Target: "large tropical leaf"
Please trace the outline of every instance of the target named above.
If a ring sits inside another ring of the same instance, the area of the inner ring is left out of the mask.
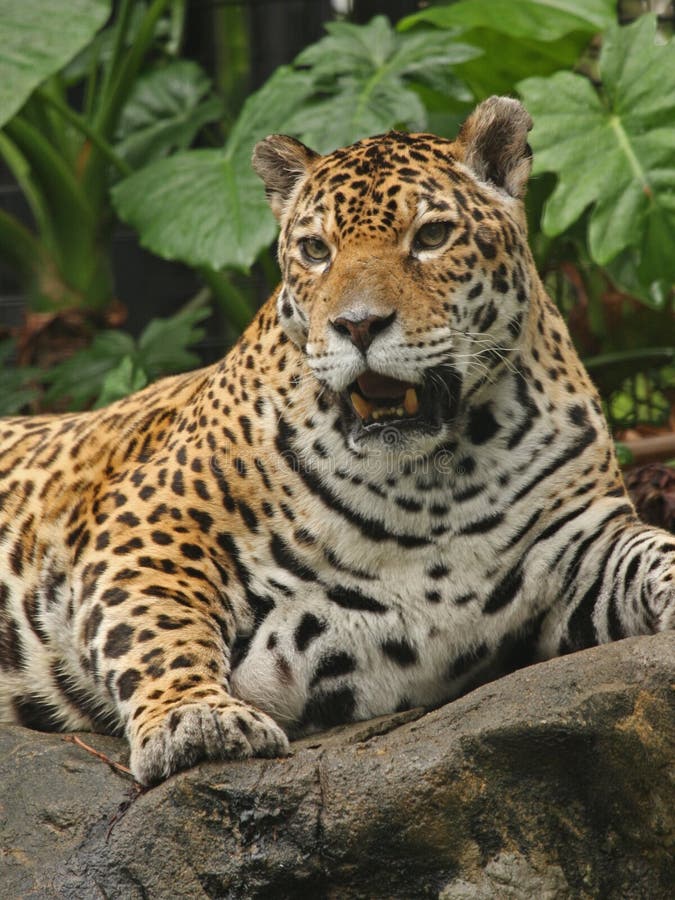
[[[21,107],[36,87],[66,64],[88,43],[110,15],[110,0],[0,0],[0,126],[12,117]]]
[[[160,256],[199,266],[248,268],[262,249],[272,241],[277,229],[266,203],[261,183],[251,168],[250,159],[254,143],[272,132],[283,131],[290,116],[310,92],[312,84],[310,76],[281,67],[262,89],[248,99],[224,149],[191,151],[177,154],[148,166],[119,183],[112,191],[114,205],[120,217],[137,229],[142,244]]]
[[[178,60],[153,70],[139,78],[122,112],[118,132],[117,152],[135,169],[173,151],[187,149],[202,126],[218,118],[222,113],[222,101],[211,93],[211,80],[195,62]]]
[[[482,50],[483,56],[456,66],[456,75],[468,84],[477,100],[495,93],[512,93],[517,82],[529,76],[547,76],[556,71],[573,67],[592,36],[610,25],[615,19],[616,0],[504,0],[465,0],[448,6],[432,7],[401,21],[397,27],[403,32],[421,23],[460,32],[462,41]]]
[[[628,27],[613,26],[606,35],[600,59],[601,91],[580,75],[560,72],[548,79],[535,78],[522,81],[518,87],[536,124],[531,135],[535,172],[551,171],[558,174],[558,183],[544,210],[543,227],[548,235],[558,235],[579,218],[584,210],[590,207],[589,244],[593,259],[604,266],[627,247],[637,248],[640,258],[640,272],[643,282],[675,282],[675,255],[672,250],[675,222],[675,42],[657,43],[655,16],[644,16]]]
[[[480,51],[448,40],[447,32],[398,36],[384,17],[378,17],[365,28],[341,23],[330,23],[328,37],[304,51],[295,62],[301,69],[279,68],[265,86],[247,101],[224,149],[189,151],[154,163],[121,182],[112,193],[118,215],[138,230],[142,244],[161,256],[217,269],[228,265],[246,270],[273,238],[277,228],[265,202],[262,186],[250,167],[250,156],[255,142],[273,131],[294,134],[319,150],[331,149],[360,137],[398,125],[423,127],[425,120],[425,108],[410,84],[424,82],[453,64],[476,56]]]
[[[614,20],[616,0],[465,0],[448,6],[429,8],[406,18],[398,26],[405,30],[420,22],[430,23],[443,28],[478,28],[487,27],[515,38],[543,41],[555,41],[572,32],[596,33],[609,26]]]
[[[301,108],[286,125],[288,132],[301,136],[304,141],[319,151],[331,150],[360,138],[399,126],[420,130],[427,125],[426,109],[412,85],[419,82],[436,87],[442,77],[445,91],[466,102],[471,96],[463,83],[452,74],[451,67],[480,55],[481,50],[453,40],[451,35],[430,30],[414,34],[398,35],[384,16],[377,16],[368,25],[362,26],[336,22],[326,24],[327,36],[298,55],[295,64],[309,67],[315,83],[316,100]]]

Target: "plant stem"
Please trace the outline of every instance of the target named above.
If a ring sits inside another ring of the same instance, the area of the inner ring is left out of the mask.
[[[101,102],[94,118],[93,127],[97,134],[104,140],[108,141],[112,140],[123,107],[132,89],[145,56],[154,40],[156,26],[159,19],[164,12],[170,0],[155,0],[142,20],[133,44],[124,57],[120,51],[119,59],[109,69],[108,85],[103,93]],[[83,183],[87,196],[94,198],[94,204],[97,208],[107,195],[107,185],[105,181],[105,169],[106,159],[99,153],[92,153],[84,172]]]
[[[105,67],[102,84],[99,94],[99,107],[108,102],[112,83],[116,75],[121,56],[124,50],[133,4],[132,0],[122,0],[115,22],[113,46],[110,59]]]
[[[84,90],[83,116],[88,120],[91,116],[93,111],[96,94],[96,90],[98,82],[99,62],[95,57],[92,57],[89,67]]]
[[[110,66],[110,85],[104,95],[95,119],[95,125],[97,132],[109,140],[116,127],[119,114],[132,88],[143,60],[154,38],[157,23],[171,0],[155,0],[142,20],[134,41],[123,60],[115,60],[115,67]]]
[[[6,259],[12,267],[18,270],[24,280],[29,280],[35,276],[43,251],[39,241],[34,238],[26,228],[10,215],[0,209],[0,257]]]
[[[72,204],[85,222],[91,218],[91,210],[73,174],[63,159],[40,134],[34,127],[20,117],[16,117],[5,126],[6,133],[19,147],[30,161],[32,170],[49,190],[53,204],[62,203]]]
[[[0,132],[0,154],[11,171],[17,183],[21,188],[43,239],[49,244],[53,244],[53,237],[50,218],[45,199],[33,180],[29,163],[20,151],[4,132]]]
[[[54,149],[65,159],[70,160],[70,148],[65,149],[66,140],[63,129],[57,134],[54,124],[44,103],[37,99],[34,93],[25,105],[20,114],[23,119],[31,124]],[[45,91],[49,80],[43,84],[41,90]]]
[[[37,95],[61,114],[60,115],[81,132],[118,171],[125,177],[132,174],[133,170],[113,149],[87,122],[83,117],[75,112],[65,104],[39,89]]]
[[[44,198],[45,238],[53,270],[47,284],[47,290],[43,292],[44,282],[31,301],[48,306],[79,305],[84,304],[91,308],[102,308],[111,298],[111,274],[101,238],[102,221],[100,213],[91,203],[91,199],[65,160],[33,126],[19,115],[5,126],[5,133],[29,163],[31,178],[40,197]]]
[[[251,321],[253,311],[246,297],[229,279],[226,273],[218,271],[208,267],[202,267],[199,271],[201,276],[210,289],[231,323],[240,331],[244,330]]]
[[[65,161],[51,146],[36,129],[18,115],[4,127],[7,136],[15,143],[30,165],[31,181],[37,185],[40,196],[44,198],[44,205],[50,233],[63,260],[67,257],[77,259],[83,256],[85,246],[91,245],[91,233],[96,224],[86,195]]]

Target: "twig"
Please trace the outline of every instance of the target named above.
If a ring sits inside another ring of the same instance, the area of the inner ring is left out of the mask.
[[[120,772],[133,778],[133,774],[129,768],[111,759],[103,753],[90,746],[75,735],[66,735],[62,737],[64,741],[72,743],[82,748],[100,760],[106,763],[112,768]]]

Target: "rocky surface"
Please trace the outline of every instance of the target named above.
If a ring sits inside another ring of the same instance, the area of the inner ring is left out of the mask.
[[[485,686],[433,712],[415,711],[354,726],[296,744],[289,760],[205,764],[142,794],[136,791],[130,779],[61,735],[47,735],[12,727],[0,728],[0,895],[4,898],[319,898],[440,897],[446,900],[601,898],[672,898],[675,802],[673,781],[675,634],[628,640],[535,666]],[[113,760],[126,761],[125,743],[94,734],[80,737]]]

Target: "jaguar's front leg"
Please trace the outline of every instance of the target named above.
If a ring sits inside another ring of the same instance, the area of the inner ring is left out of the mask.
[[[560,599],[547,618],[540,646],[541,656],[552,656],[631,636],[645,635],[675,628],[675,538],[666,532],[637,523],[632,516],[632,524],[619,523],[613,531],[599,532],[575,550],[571,548],[563,560]]]
[[[170,588],[137,576],[127,585],[119,582],[102,590],[86,612],[78,633],[83,634],[93,673],[101,689],[116,705],[131,748],[131,770],[142,784],[153,784],[204,759],[236,759],[254,756],[279,756],[288,753],[288,741],[282,729],[268,716],[229,694],[229,642],[233,634],[233,623],[200,591],[187,592],[186,588]]]

